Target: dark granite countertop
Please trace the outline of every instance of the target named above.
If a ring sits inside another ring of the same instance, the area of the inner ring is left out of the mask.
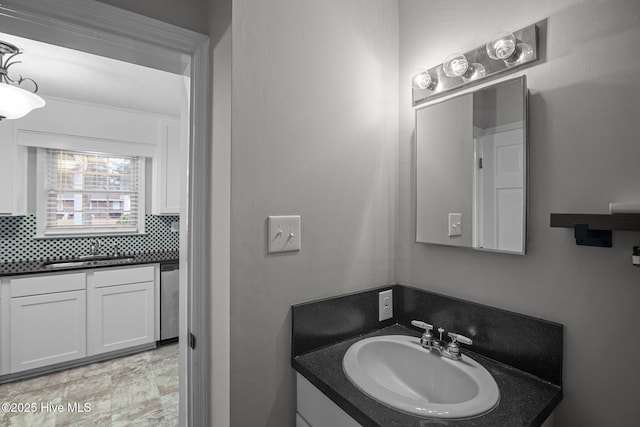
[[[103,260],[91,261],[88,265],[76,266],[69,266],[52,268],[44,265],[45,262],[60,261],[69,261],[75,259],[74,257],[60,258],[51,258],[40,260],[23,261],[4,263],[0,263],[0,276],[10,276],[31,274],[38,273],[49,273],[62,271],[81,270],[92,268],[111,267],[155,263],[164,263],[175,262],[179,260],[179,251],[156,251],[154,252],[136,253],[120,254],[129,257],[121,260],[101,261]]]
[[[296,370],[363,426],[388,427],[423,427],[447,425],[454,426],[491,427],[540,426],[562,399],[562,388],[524,372],[469,351],[465,351],[466,355],[476,360],[488,370],[494,378],[499,388],[501,397],[498,406],[490,412],[477,418],[458,420],[426,419],[405,414],[380,404],[359,391],[346,377],[342,368],[342,360],[348,348],[357,341],[371,336],[388,335],[404,335],[419,336],[415,331],[406,327],[396,324],[365,335],[339,342],[292,358],[291,363]]]

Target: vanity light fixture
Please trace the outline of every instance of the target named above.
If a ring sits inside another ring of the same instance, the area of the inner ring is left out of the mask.
[[[512,33],[503,31],[495,34],[486,42],[475,49],[462,53],[455,53],[447,57],[442,64],[430,68],[417,71],[412,77],[412,103],[414,107],[429,100],[449,94],[455,90],[464,88],[516,70],[526,64],[532,64],[538,60],[539,46],[543,46],[546,40],[538,40],[539,33],[545,38],[546,19],[537,23],[523,28]],[[543,31],[537,31],[540,26]]]
[[[22,54],[21,50],[15,46],[6,42],[0,41],[0,120],[5,119],[18,119],[24,116],[33,110],[44,106],[45,102],[40,96],[36,95],[38,88],[37,83],[32,79],[19,76],[15,79],[8,76],[8,68],[22,61],[12,61],[16,56]],[[34,91],[29,91],[21,87],[23,82],[30,82],[34,87]],[[3,56],[10,55],[5,59]]]

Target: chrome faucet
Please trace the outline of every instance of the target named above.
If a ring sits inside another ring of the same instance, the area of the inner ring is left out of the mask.
[[[456,360],[460,360],[462,356],[460,347],[458,343],[472,345],[473,341],[469,338],[462,335],[449,332],[447,335],[451,338],[451,342],[447,342],[442,339],[442,334],[446,331],[442,328],[437,328],[440,336],[439,339],[434,338],[431,332],[434,326],[421,321],[413,320],[410,322],[414,326],[425,330],[420,339],[420,343],[422,347],[428,350],[435,350],[439,352],[441,356]]]
[[[89,240],[90,247],[89,245],[89,251],[90,255],[98,255],[100,250],[100,242],[96,239],[93,238]]]

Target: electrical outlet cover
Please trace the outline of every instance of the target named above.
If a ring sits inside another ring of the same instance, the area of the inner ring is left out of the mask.
[[[392,289],[387,290],[379,292],[379,321],[381,321],[393,318],[393,298]]]

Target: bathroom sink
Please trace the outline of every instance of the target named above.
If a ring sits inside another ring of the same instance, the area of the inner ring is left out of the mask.
[[[402,412],[421,417],[455,419],[470,418],[482,415],[492,410],[498,403],[500,396],[496,382],[489,372],[477,362],[465,355],[457,361],[446,358],[437,353],[425,349],[421,346],[418,338],[401,335],[388,335],[363,339],[353,344],[347,351],[343,359],[343,369],[348,379],[365,394],[383,404]]]

